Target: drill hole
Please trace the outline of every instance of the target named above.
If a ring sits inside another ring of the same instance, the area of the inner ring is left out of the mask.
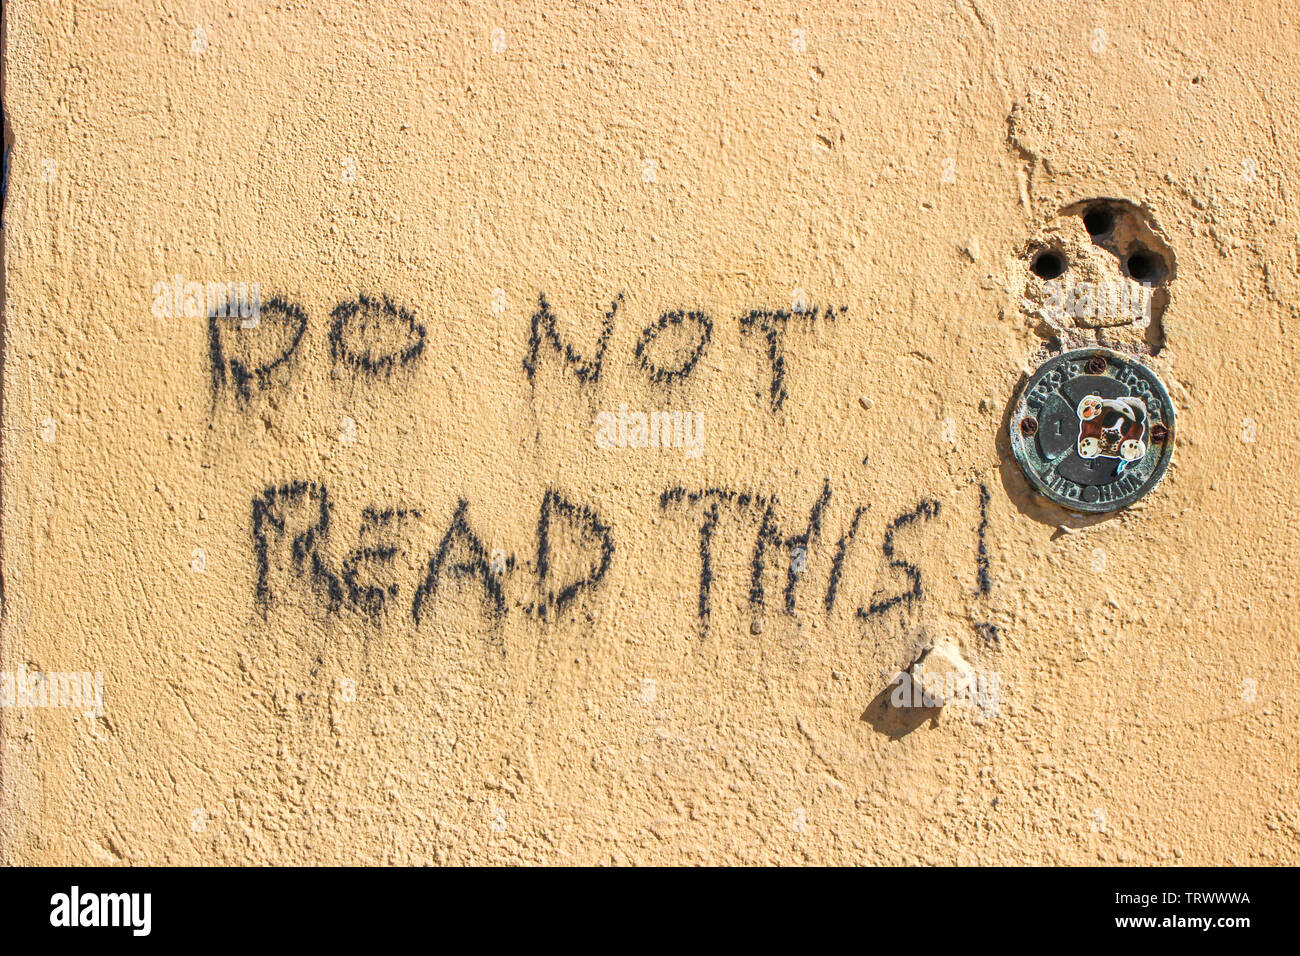
[[[1114,226],[1114,216],[1108,209],[1097,207],[1087,211],[1083,218],[1084,225],[1090,235],[1095,238],[1110,233]]]
[[[1042,279],[1047,280],[1056,279],[1064,273],[1066,267],[1064,259],[1059,253],[1048,250],[1040,253],[1034,260],[1031,266],[1033,273]]]
[[[1139,282],[1143,282],[1154,277],[1156,272],[1156,263],[1152,256],[1144,252],[1137,252],[1129,256],[1127,263],[1128,272],[1131,277]]]

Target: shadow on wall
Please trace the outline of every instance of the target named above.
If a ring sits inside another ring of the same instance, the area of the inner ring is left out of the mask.
[[[1005,407],[1002,420],[995,439],[995,446],[999,461],[999,476],[1008,499],[1022,515],[1034,521],[1055,527],[1051,540],[1055,540],[1072,531],[1093,526],[1120,517],[1124,510],[1109,513],[1086,514],[1070,511],[1055,504],[1034,490],[1025,476],[1012,451],[1009,434],[1022,391],[1029,377],[1022,374],[1017,382]]]
[[[941,708],[920,706],[904,707],[894,706],[891,699],[896,685],[892,681],[870,702],[860,719],[869,723],[876,732],[886,735],[892,740],[899,740],[918,728],[928,720],[931,722],[931,730],[937,727]]]

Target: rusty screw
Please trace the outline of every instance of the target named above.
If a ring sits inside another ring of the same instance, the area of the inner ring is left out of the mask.
[[[1086,364],[1086,369],[1089,374],[1095,375],[1099,375],[1105,372],[1107,367],[1107,362],[1102,356],[1094,356],[1089,358]]]
[[[1151,434],[1152,440],[1158,443],[1162,443],[1166,441],[1169,433],[1167,427],[1161,423],[1157,423],[1152,427]]]
[[[1038,429],[1038,423],[1035,417],[1027,416],[1020,420],[1020,430],[1025,436],[1030,436],[1036,433]]]

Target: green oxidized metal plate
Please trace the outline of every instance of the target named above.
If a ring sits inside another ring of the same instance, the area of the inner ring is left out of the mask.
[[[1130,504],[1159,484],[1172,457],[1175,412],[1166,389],[1151,369],[1133,358],[1101,347],[1069,351],[1046,361],[1029,377],[1010,420],[1010,442],[1014,455],[1034,488],[1056,503],[1075,511],[1094,513],[1112,512]]]

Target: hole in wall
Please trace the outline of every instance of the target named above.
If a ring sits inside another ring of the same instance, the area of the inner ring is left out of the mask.
[[[1065,258],[1059,253],[1049,249],[1039,253],[1032,262],[1031,269],[1035,275],[1044,280],[1050,280],[1058,278],[1064,273],[1066,267]]]
[[[1113,213],[1104,207],[1093,207],[1084,214],[1083,221],[1088,234],[1094,238],[1109,234],[1113,230],[1115,221]]]
[[[1164,345],[1163,315],[1170,301],[1170,288],[1177,274],[1177,260],[1164,233],[1147,209],[1122,198],[1097,194],[1069,204],[1042,225],[1020,248],[1018,266],[1026,281],[1022,303],[1039,334],[1050,342],[1072,347],[1092,344],[1157,354]]]
[[[1157,271],[1157,266],[1155,258],[1145,251],[1139,250],[1129,255],[1126,264],[1128,275],[1140,282],[1146,282],[1154,279]]]

